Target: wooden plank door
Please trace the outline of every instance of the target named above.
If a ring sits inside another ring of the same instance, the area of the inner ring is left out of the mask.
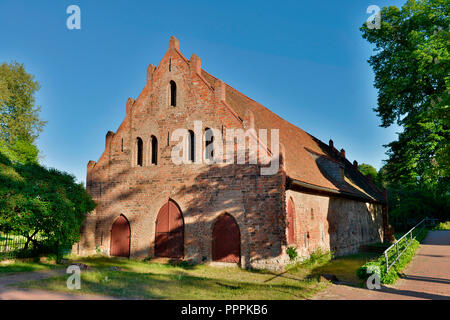
[[[156,222],[155,249],[155,256],[159,257],[180,258],[184,257],[184,223],[181,211],[176,203],[170,200],[163,205],[158,214]]]
[[[121,216],[117,218],[112,227],[111,234],[111,244],[110,253],[112,256],[129,257],[130,255],[130,245],[131,235],[130,226],[128,221],[125,217],[121,215]]]
[[[228,214],[224,214],[218,218],[214,225],[213,230],[213,236],[212,253],[214,261],[236,263],[240,262],[240,233],[239,228],[235,220],[232,216]]]

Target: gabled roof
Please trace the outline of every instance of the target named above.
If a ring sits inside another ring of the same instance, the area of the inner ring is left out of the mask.
[[[361,174],[357,168],[353,165],[333,147],[331,147],[303,130],[285,120],[265,107],[225,83],[226,89],[226,102],[238,115],[242,119],[246,119],[248,110],[253,113],[255,129],[279,129],[280,142],[285,148],[285,169],[288,177],[305,185],[310,185],[311,188],[318,187],[331,192],[350,195],[369,201],[385,202],[382,192],[375,187],[371,181]],[[327,170],[327,166],[320,165],[325,161],[333,163],[343,169],[344,177],[337,179]],[[202,77],[213,87],[217,79],[202,69]]]

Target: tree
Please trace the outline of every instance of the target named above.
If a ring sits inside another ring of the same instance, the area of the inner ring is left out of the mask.
[[[406,185],[416,186],[420,184],[427,184],[448,192],[450,161],[449,139],[450,117],[449,103],[450,81],[450,61],[449,57],[450,39],[450,2],[446,0],[410,0],[400,9],[393,6],[383,8],[381,12],[381,29],[369,29],[365,24],[361,29],[364,38],[375,45],[375,54],[368,60],[375,73],[375,86],[378,90],[378,105],[374,110],[380,118],[382,127],[388,127],[395,122],[404,129],[399,135],[399,139],[387,145],[389,158],[385,167],[385,176],[391,182]]]
[[[369,164],[363,164],[365,163],[358,165],[358,168],[361,173],[366,176],[370,176],[374,182],[375,180],[376,182],[378,174],[375,168]]]
[[[74,176],[59,171],[55,169],[47,169],[35,163],[21,164],[12,162],[0,153],[0,230],[22,235],[27,238],[27,247],[32,242],[36,248],[45,244],[61,246],[69,246],[79,240],[79,231],[87,213],[92,211],[95,207],[95,203],[82,185],[75,182]]]
[[[0,65],[0,151],[1,151],[15,161],[23,162],[37,162],[38,150],[34,143],[46,122],[39,119],[40,108],[35,105],[35,100],[34,95],[39,90],[40,86],[31,74],[27,73],[23,65],[16,62],[8,64],[4,63]]]

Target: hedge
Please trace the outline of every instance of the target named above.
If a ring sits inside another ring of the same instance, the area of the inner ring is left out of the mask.
[[[386,261],[384,255],[380,256],[377,260],[369,262],[358,268],[356,272],[357,276],[362,280],[366,280],[372,273],[366,271],[370,268],[378,267],[380,280],[382,284],[394,284],[399,277],[399,275],[413,258],[414,254],[420,243],[425,237],[428,231],[429,230],[424,229],[413,241],[406,250],[400,257],[398,261],[389,269],[389,272],[386,271]],[[396,255],[395,250],[390,250],[389,255],[389,261],[391,262],[395,259]],[[406,243],[404,240],[399,246],[400,253],[406,247]]]

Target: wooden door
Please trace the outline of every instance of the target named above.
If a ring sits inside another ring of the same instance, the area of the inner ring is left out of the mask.
[[[111,243],[110,252],[111,256],[130,257],[130,241],[131,235],[130,226],[128,221],[125,217],[121,215],[121,216],[117,218],[112,227],[111,234]]]
[[[155,256],[159,257],[180,258],[184,257],[184,223],[181,211],[174,201],[169,200],[160,210],[157,217],[156,224],[155,247]]]
[[[212,253],[214,261],[236,263],[240,262],[240,233],[239,228],[234,218],[228,214],[224,214],[218,218],[214,225],[213,230],[213,236]]]

